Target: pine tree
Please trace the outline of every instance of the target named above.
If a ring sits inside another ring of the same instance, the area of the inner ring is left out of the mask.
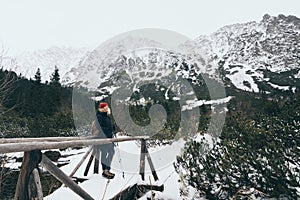
[[[58,70],[57,66],[55,66],[55,69],[50,78],[50,85],[53,85],[60,86],[60,81],[59,68]]]
[[[55,69],[50,78],[50,86],[49,91],[46,96],[46,99],[49,100],[50,107],[49,105],[48,109],[51,114],[52,114],[56,112],[60,109],[61,103],[61,88],[59,71],[56,65],[55,68]]]
[[[36,73],[34,77],[34,80],[38,83],[40,84],[41,82],[41,75],[40,68],[38,68]]]
[[[282,116],[276,116],[260,115],[253,119],[245,119],[240,116],[231,116],[227,120],[221,136],[221,141],[215,143],[212,148],[208,148],[208,143],[204,140],[200,142],[193,141],[189,142],[185,145],[185,150],[181,156],[177,157],[176,169],[185,177],[185,181],[208,199],[244,199],[247,195],[251,193],[260,197],[278,198],[283,197],[290,199],[298,199],[296,188],[300,186],[299,160],[300,151],[299,147],[300,143],[299,122],[299,106],[295,102],[296,109],[292,109],[288,106],[289,113],[284,112]]]

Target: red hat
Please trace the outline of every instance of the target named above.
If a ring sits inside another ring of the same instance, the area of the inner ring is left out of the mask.
[[[99,104],[99,108],[103,108],[107,106],[108,106],[108,104],[104,102],[102,102]]]

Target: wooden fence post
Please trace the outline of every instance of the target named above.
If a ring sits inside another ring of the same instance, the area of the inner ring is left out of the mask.
[[[99,174],[99,164],[100,152],[99,147],[98,149],[96,145],[95,150],[95,154],[94,158],[95,156],[94,163],[94,174]]]
[[[140,164],[140,172],[139,172],[143,181],[144,181],[145,177],[145,157],[147,157],[148,162],[153,176],[156,182],[158,179],[158,177],[154,167],[154,165],[150,156],[150,155],[146,146],[146,142],[145,139],[142,139],[141,142],[141,147]]]
[[[140,174],[143,181],[144,181],[145,171],[145,162],[146,148],[146,144],[145,140],[142,139],[141,142],[141,147],[140,162],[140,170],[139,174]]]
[[[35,168],[32,172],[32,173],[29,180],[29,195],[30,199],[38,200],[42,200],[43,198],[42,186],[41,183],[39,173],[37,168]]]
[[[149,153],[147,147],[145,147],[146,155],[150,168],[153,176],[156,182],[158,179],[158,177],[156,171],[154,167],[154,165],[151,158]]]
[[[90,147],[89,149],[77,165],[69,176],[70,177],[74,177],[72,176],[76,173],[79,168],[83,163],[88,156],[91,152],[93,149],[93,147]]]
[[[94,158],[95,150],[93,147],[93,151],[87,164],[86,168],[84,172],[84,176],[87,176],[89,170],[93,160]]]
[[[14,200],[26,200],[30,199],[29,192],[28,193],[29,186],[29,182],[30,174],[31,176],[33,170],[38,167],[39,162],[40,163],[42,155],[40,150],[35,150],[28,152],[24,152],[24,153],[21,170],[20,171],[19,178],[17,184]]]

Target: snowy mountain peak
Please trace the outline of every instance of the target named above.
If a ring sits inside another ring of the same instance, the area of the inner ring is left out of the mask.
[[[65,76],[68,72],[72,70],[73,67],[78,67],[79,63],[84,56],[84,55],[88,53],[88,48],[83,48],[61,47],[54,46],[47,49],[42,49],[34,51],[27,51],[20,54],[15,57],[7,57],[4,59],[2,64],[5,69],[16,71],[19,74],[28,78],[33,78],[38,68],[40,68],[41,73],[42,77],[42,81],[46,81],[49,80],[51,75],[54,71],[56,65],[58,69],[63,83],[66,77]]]
[[[133,66],[141,62],[152,64],[160,59],[160,62],[177,62],[179,66],[182,60],[189,65],[198,66],[201,73],[206,73],[213,77],[217,78],[216,74],[220,72],[224,75],[225,79],[230,80],[235,87],[243,90],[260,92],[259,83],[267,80],[266,70],[269,73],[278,73],[292,71],[291,77],[295,79],[299,78],[299,67],[300,63],[299,58],[300,19],[295,16],[286,16],[284,15],[272,16],[265,14],[260,22],[255,21],[224,26],[208,36],[201,35],[194,40],[182,45],[192,50],[190,55],[181,55],[170,51],[164,61],[161,60],[166,52],[152,52],[148,54],[144,52],[144,57],[138,54],[129,56],[131,50],[143,47],[159,47],[159,43],[152,40],[130,36],[125,37],[120,40],[111,40],[102,44],[97,48],[90,51],[86,48],[79,48],[53,47],[32,52],[25,52],[13,58],[7,59],[2,63],[6,69],[10,69],[22,74],[24,76],[32,78],[36,72],[37,68],[41,68],[42,78],[43,81],[48,80],[56,65],[60,71],[61,79],[63,84],[73,84],[76,82],[83,86],[91,88],[96,88],[102,83],[108,80],[123,68]],[[284,85],[272,82],[270,83],[281,86],[292,86],[293,80]],[[143,52],[139,50],[135,52]],[[197,53],[201,53],[200,57]],[[194,79],[197,77],[189,77]]]
[[[236,87],[244,90],[258,92],[259,90],[256,81],[263,81],[264,74],[259,72],[259,70],[268,70],[272,72],[277,73],[298,69],[300,64],[299,59],[299,29],[300,19],[294,16],[288,16],[280,15],[276,18],[266,14],[260,22],[250,22],[239,24],[227,25],[208,36],[200,36],[195,40],[198,46],[202,47],[208,56],[214,59],[222,65],[222,69],[225,70],[226,77],[231,80]]]

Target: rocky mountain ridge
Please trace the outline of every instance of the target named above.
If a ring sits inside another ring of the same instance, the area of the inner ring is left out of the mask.
[[[82,86],[94,89],[108,81],[120,72],[133,70],[132,66],[137,64],[163,66],[162,72],[173,66],[178,73],[195,81],[200,74],[208,74],[212,77],[218,78],[220,74],[225,84],[230,85],[242,90],[253,92],[259,92],[263,91],[268,92],[271,88],[276,88],[280,90],[290,90],[295,92],[299,87],[300,69],[300,47],[299,42],[300,34],[300,19],[294,16],[288,16],[280,15],[276,17],[265,14],[260,22],[250,22],[225,26],[208,36],[200,36],[194,40],[190,41],[183,45],[197,52],[201,52],[201,56],[195,55],[184,55],[173,52],[160,51],[159,49],[151,48],[148,52],[140,50],[123,55],[119,54],[124,50],[124,46],[129,46],[133,49],[139,44],[155,46],[157,42],[148,40],[144,38],[128,38],[121,44],[108,44],[104,51],[99,52],[99,49],[91,50],[84,48],[80,49],[70,48],[60,48],[56,47],[31,53],[26,53],[2,63],[5,68],[14,70],[28,77],[33,77],[38,67],[41,69],[43,79],[47,80],[53,71],[51,67],[57,66],[60,70],[62,83],[66,85],[77,83]],[[281,81],[274,77],[286,76]]]

